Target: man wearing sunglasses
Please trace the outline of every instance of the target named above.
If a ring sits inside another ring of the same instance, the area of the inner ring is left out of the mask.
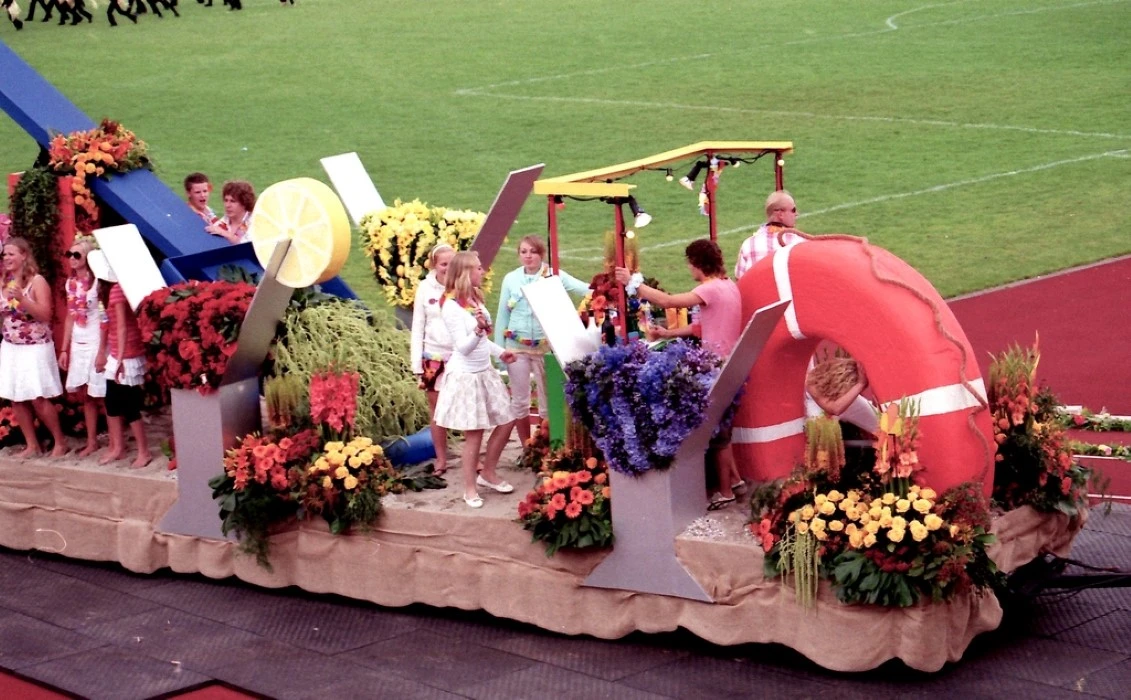
[[[735,280],[739,278],[758,262],[780,248],[791,246],[806,240],[790,232],[778,235],[784,229],[792,229],[796,226],[797,210],[793,197],[786,190],[779,190],[770,194],[766,201],[766,223],[759,227],[757,231],[742,243],[735,266]]]

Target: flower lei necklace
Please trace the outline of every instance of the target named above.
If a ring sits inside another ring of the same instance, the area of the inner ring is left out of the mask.
[[[79,326],[85,327],[89,316],[88,294],[91,287],[92,280],[88,280],[81,277],[67,278],[65,285],[68,312],[72,315]]]
[[[543,263],[538,271],[533,274],[527,274],[524,267],[523,270],[524,278],[522,287],[532,282],[539,278],[551,277],[551,271],[549,265]],[[506,304],[508,309],[513,311],[521,300],[521,292],[517,292],[508,299]]]

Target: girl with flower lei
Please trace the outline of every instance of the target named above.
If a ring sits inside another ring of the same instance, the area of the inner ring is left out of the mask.
[[[544,261],[546,246],[541,237],[530,235],[521,238],[518,248],[518,256],[521,266],[506,275],[502,283],[494,342],[513,352],[516,358],[507,368],[511,392],[511,408],[517,420],[517,432],[522,445],[530,440],[530,387],[532,374],[537,386],[539,411],[545,416],[546,399],[544,356],[548,348],[544,333],[521,290],[524,286],[552,275],[551,269]],[[563,271],[559,271],[559,278],[566,290],[580,296],[590,293],[590,286]]]
[[[58,367],[66,373],[65,391],[76,394],[82,402],[87,436],[86,446],[78,453],[80,457],[87,457],[98,449],[97,432],[100,400],[106,396],[106,383],[104,375],[95,369],[95,360],[100,348],[102,320],[104,315],[100,306],[97,281],[87,262],[89,253],[96,247],[92,238],[81,235],[64,255],[70,270],[65,285],[67,304],[67,315],[65,319],[63,349],[58,358]]]
[[[20,457],[38,457],[43,452],[34,428],[33,412],[48,429],[54,440],[52,457],[61,457],[68,452],[57,412],[49,399],[61,395],[62,389],[51,330],[52,308],[52,294],[47,281],[40,275],[29,244],[24,238],[12,237],[3,245],[3,288],[0,292],[0,313],[3,317],[2,341],[0,345],[0,397],[12,402],[16,418],[27,444]]]
[[[453,256],[446,275],[444,299],[441,310],[441,316],[453,343],[453,350],[441,380],[434,419],[439,426],[464,432],[461,462],[464,479],[464,501],[471,509],[484,506],[476,486],[484,486],[501,493],[511,493],[514,487],[496,475],[496,465],[510,434],[514,419],[506,388],[490,362],[493,355],[508,364],[514,361],[514,353],[490,341],[491,319],[483,304],[479,288],[484,272],[476,252],[462,252]],[[476,469],[484,431],[492,427],[493,431],[488,441],[482,474],[477,476]]]
[[[435,418],[439,381],[443,375],[445,364],[452,352],[452,342],[441,316],[441,305],[445,292],[444,285],[448,268],[455,251],[449,244],[439,244],[431,250],[428,257],[429,273],[418,285],[415,293],[410,342],[411,367],[420,387],[426,393],[432,418],[430,430],[436,454],[435,473],[440,476],[447,471],[447,431],[436,423]]]

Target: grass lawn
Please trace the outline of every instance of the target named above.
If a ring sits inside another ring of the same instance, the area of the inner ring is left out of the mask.
[[[594,0],[471,2],[456,0],[374,3],[355,0],[301,0],[292,8],[267,0],[248,0],[242,13],[183,1],[181,19],[148,17],[111,29],[100,14],[94,24],[73,28],[35,22],[18,34],[5,22],[2,39],[93,118],[114,117],[148,141],[161,178],[177,190],[185,173],[202,169],[216,182],[245,177],[259,189],[297,175],[325,179],[319,157],[358,150],[385,200],[418,198],[436,205],[487,210],[507,171],[544,161],[548,176],[631,160],[705,139],[794,141],[796,153],[786,159],[786,186],[796,195],[805,231],[861,234],[908,260],[949,296],[1131,251],[1128,185],[1131,180],[1131,54],[1125,50],[1131,7],[1127,0],[975,0],[945,3],[867,0],[833,4],[827,0],[605,3]],[[689,286],[680,243],[707,234],[693,195],[657,172],[634,176],[639,199],[656,220],[640,234],[644,269],[675,291]],[[720,190],[720,244],[731,262],[744,235],[761,221],[761,205],[773,182],[768,162],[724,172]],[[583,278],[598,271],[602,233],[613,220],[607,205],[571,201],[561,215],[563,264]],[[35,158],[36,146],[10,120],[0,120],[0,165],[14,172]],[[367,261],[355,250],[343,275],[364,299],[381,304]],[[544,200],[531,197],[511,235],[545,231]],[[496,267],[502,271],[518,265],[509,245]]]

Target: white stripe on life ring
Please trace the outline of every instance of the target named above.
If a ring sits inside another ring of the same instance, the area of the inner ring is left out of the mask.
[[[772,262],[776,287],[780,300],[792,302],[785,312],[785,319],[787,328],[794,339],[800,340],[806,337],[800,330],[794,304],[791,284],[788,267],[790,252],[794,246],[787,246],[776,251],[773,258]]]
[[[759,428],[739,427],[734,427],[732,433],[732,443],[748,444],[753,443],[766,443],[803,433],[807,419],[805,416],[796,419],[774,425]]]
[[[929,389],[907,397],[919,402],[919,416],[943,415],[981,406],[979,399],[985,400],[985,387],[983,378],[977,378],[968,382],[978,394],[971,393],[964,384],[955,384]],[[804,433],[804,428],[807,418],[803,416],[783,423],[762,427],[733,427],[732,443],[739,444],[766,443]]]
[[[977,378],[968,382],[975,389],[976,394],[971,392],[964,384],[955,384],[929,389],[907,398],[919,401],[919,416],[926,416],[942,415],[971,408],[980,407],[986,399],[986,392],[983,378]]]

